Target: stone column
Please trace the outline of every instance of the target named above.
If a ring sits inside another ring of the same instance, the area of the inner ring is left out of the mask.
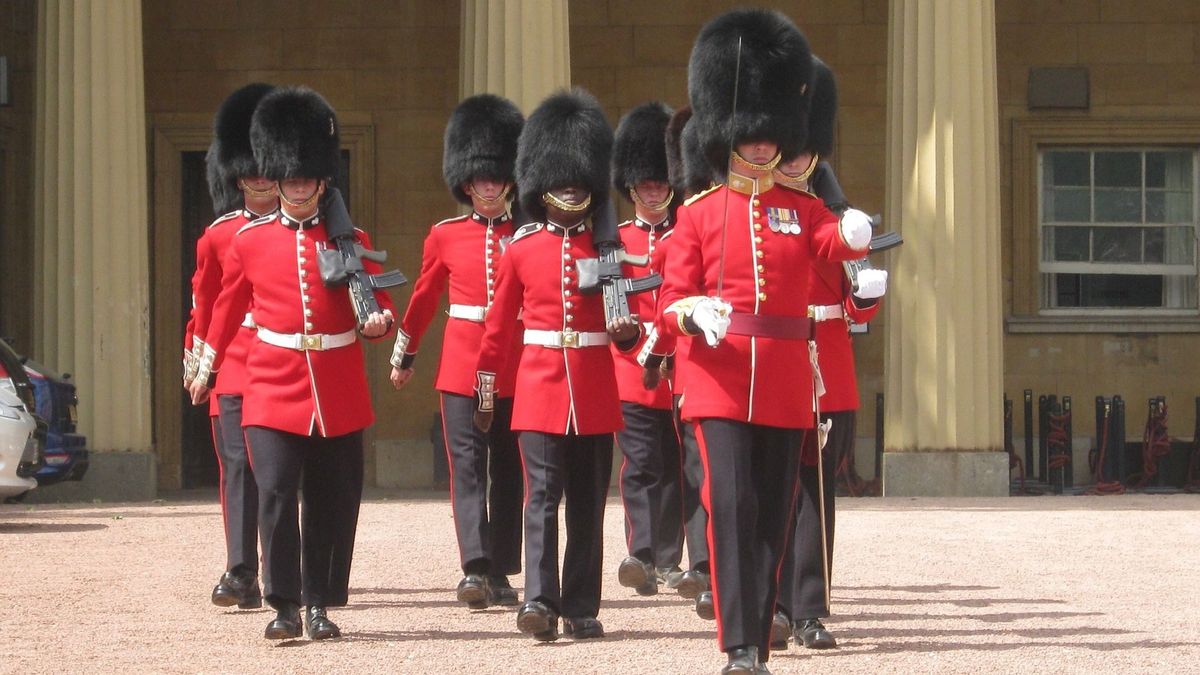
[[[570,60],[568,6],[567,0],[463,0],[460,66],[460,94],[464,97],[478,93],[492,93],[510,98],[528,115],[542,99],[555,90],[570,86]]]
[[[1003,449],[1002,411],[1003,379],[998,120],[994,1],[990,0],[892,0],[890,12],[886,221],[898,224],[906,243],[889,256],[890,286],[887,302],[885,455],[883,469],[885,495],[1007,495],[1008,465]]]
[[[54,367],[71,373],[80,395],[80,427],[95,452],[86,482],[105,482],[106,466],[116,471],[108,488],[145,488],[152,497],[155,489],[151,423],[147,163],[140,0],[39,0],[36,120],[34,146],[35,254],[38,264],[35,300],[35,356]]]

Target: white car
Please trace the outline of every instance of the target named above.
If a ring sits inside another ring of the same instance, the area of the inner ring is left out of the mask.
[[[0,385],[0,499],[21,495],[37,486],[37,482],[31,475],[25,476],[19,474],[29,473],[22,464],[28,465],[38,454],[37,441],[34,435],[36,424],[35,420],[15,393],[8,387]]]

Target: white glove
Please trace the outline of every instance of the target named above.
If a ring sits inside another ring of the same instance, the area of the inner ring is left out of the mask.
[[[861,269],[857,275],[857,282],[858,288],[852,295],[861,299],[873,299],[882,297],[886,293],[888,272],[881,269]]]
[[[855,250],[864,250],[868,248],[872,235],[872,222],[870,217],[865,213],[859,210],[851,208],[844,213],[839,224],[841,235],[848,245]]]
[[[697,301],[693,307],[690,316],[693,322],[703,333],[709,346],[714,347],[723,339],[730,324],[730,314],[733,308],[730,304],[714,297],[706,297]]]

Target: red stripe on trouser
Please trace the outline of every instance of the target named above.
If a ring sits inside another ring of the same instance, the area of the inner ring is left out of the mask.
[[[220,447],[224,444],[221,439],[220,428],[220,420],[219,416],[210,416],[210,426],[213,438],[214,450],[218,464],[219,476],[219,500],[221,508],[223,529],[228,551],[228,528],[226,502],[226,489],[224,479],[224,465],[222,459]]]
[[[456,504],[455,497],[455,482],[454,461],[446,426],[446,420],[444,404],[445,397],[443,393],[439,397],[439,409],[441,420],[443,442],[448,464],[451,507],[457,544],[460,555],[460,566],[465,566],[466,560],[463,559],[463,549],[458,528],[458,515],[455,509]]]
[[[692,422],[696,437],[701,460],[704,470],[704,477],[700,493],[701,502],[707,513],[712,514],[711,489],[711,479],[712,473],[710,467],[707,447],[702,430],[701,421],[697,419]],[[724,644],[720,602],[719,582],[717,570],[719,566],[714,563],[710,563],[709,568],[710,585],[713,593],[714,609],[717,626],[717,637],[719,646]],[[714,518],[708,517],[706,525],[706,536],[709,548],[709,561],[715,561],[718,557],[716,547],[714,531]]]

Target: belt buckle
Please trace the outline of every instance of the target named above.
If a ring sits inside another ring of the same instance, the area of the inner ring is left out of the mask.
[[[561,332],[561,339],[562,347],[567,348],[575,348],[579,346],[579,333],[571,329],[568,329]]]
[[[321,350],[321,335],[317,334],[310,335],[306,334],[301,337],[301,349],[305,351],[310,350]]]

